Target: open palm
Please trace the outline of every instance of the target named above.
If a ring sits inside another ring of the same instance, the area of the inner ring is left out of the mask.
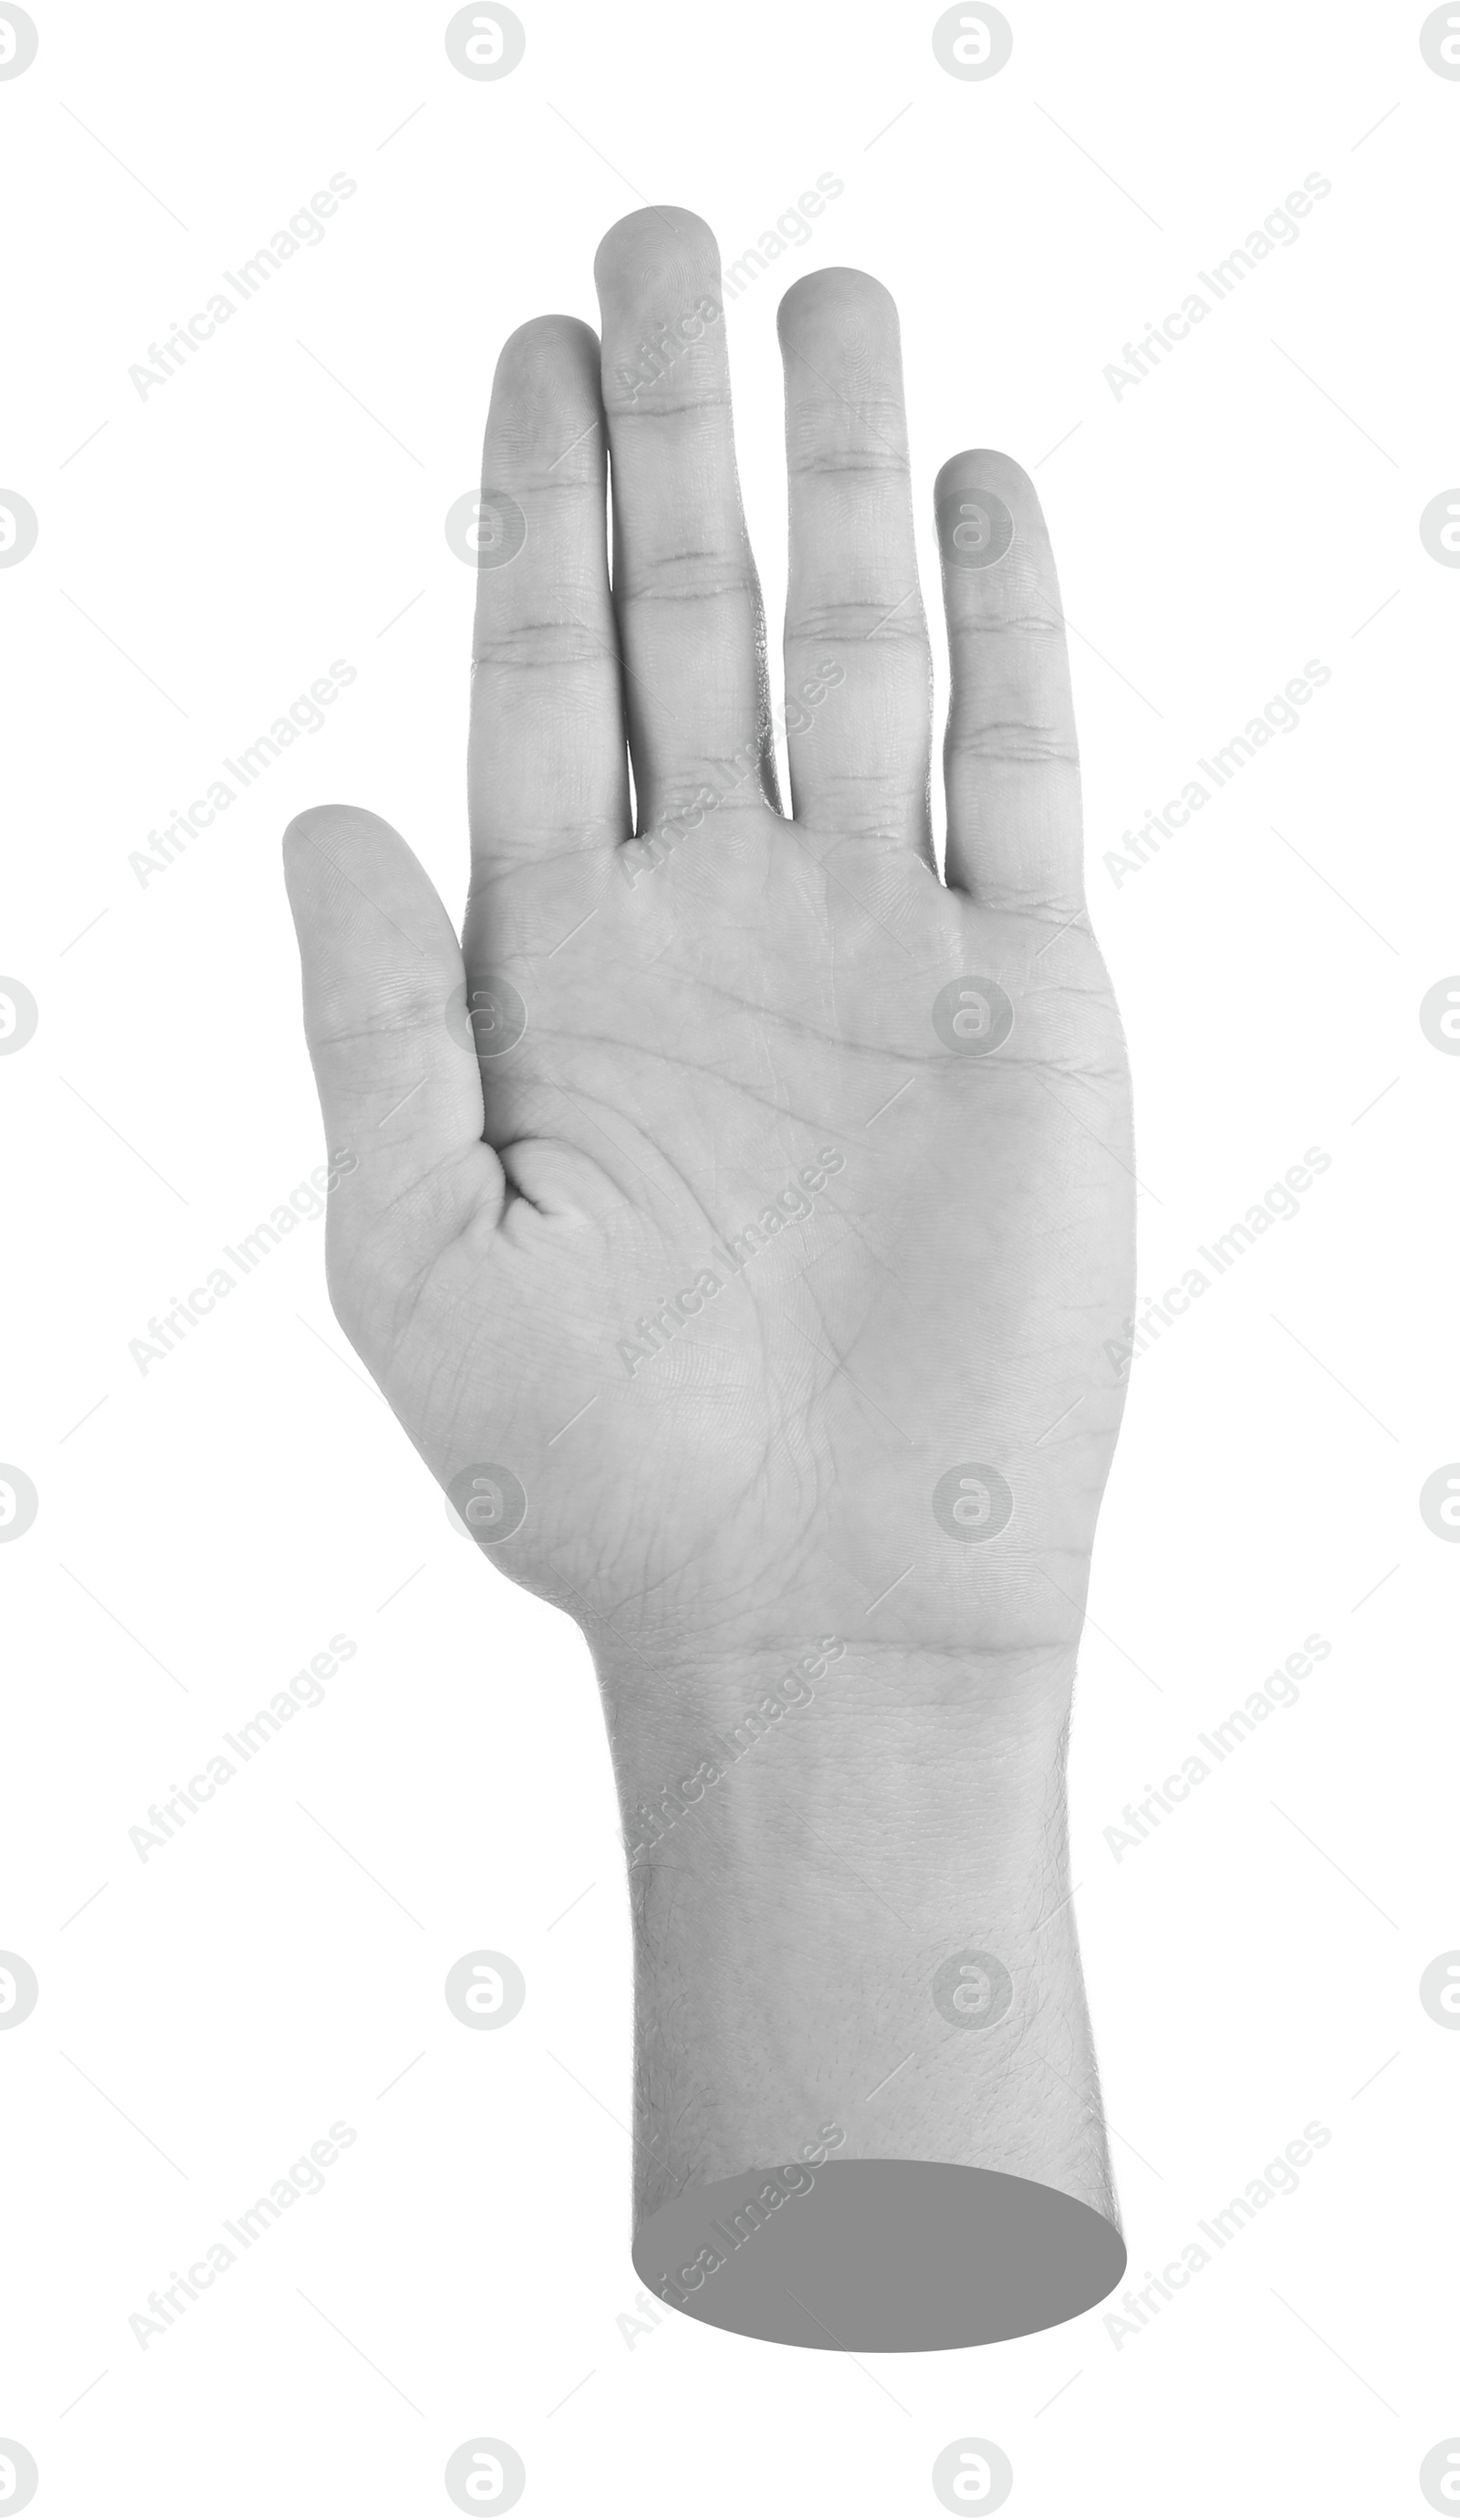
[[[338,1174],[329,1222],[331,1291],[344,1328],[470,1528],[512,1576],[575,1612],[601,1655],[664,1672],[795,1654],[819,1636],[931,1655],[1069,1653],[1122,1396],[1104,1352],[1131,1312],[1132,1183],[1124,1044],[1081,900],[1077,770],[1058,585],[1032,486],[1006,457],[959,454],[935,487],[952,659],[946,885],[935,870],[929,812],[929,642],[916,578],[895,311],[879,284],[848,270],[808,276],[783,301],[792,528],[785,714],[795,819],[779,811],[756,587],[737,491],[715,241],[690,212],[661,208],[623,220],[599,250],[604,340],[567,317],[526,325],[502,352],[485,441],[471,753],[474,878],[463,943],[405,843],[369,813],[323,806],[292,826],[287,860],[304,965],[307,1027]],[[613,459],[613,586],[604,530]]]

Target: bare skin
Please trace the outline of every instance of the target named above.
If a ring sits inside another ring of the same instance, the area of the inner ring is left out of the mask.
[[[935,483],[952,667],[945,881],[936,873],[930,828],[930,648],[917,583],[895,309],[879,283],[849,270],[808,275],[783,300],[792,562],[785,647],[793,818],[776,797],[759,602],[736,482],[717,249],[690,211],[635,212],[599,248],[603,341],[572,318],[543,317],[507,342],[496,375],[482,471],[508,527],[479,574],[470,766],[473,877],[463,941],[406,843],[366,811],[324,805],[291,826],[286,855],[328,1144],[353,1158],[330,1203],[329,1282],[340,1319],[430,1466],[459,1501],[470,1470],[510,1472],[479,1530],[501,1569],[580,1620],[602,1678],[630,1850],[640,1946],[639,2201],[770,2159],[839,2111],[854,2152],[1017,2167],[1113,2212],[1064,1868],[1063,1744],[1094,1532],[1123,1395],[1104,1355],[1133,1310],[1133,1179],[1124,1042],[1082,895],[1078,778],[1061,599],[1033,487],[1006,456],[955,454]],[[926,2032],[932,1969],[973,1932],[1004,1934],[1021,1992],[1016,2062],[961,2036],[864,2107],[885,2051]],[[843,1648],[805,1705],[650,1845],[633,1809],[684,1778],[768,1681],[827,1638]],[[870,1966],[887,1999],[848,2004],[847,1974]],[[613,583],[604,535],[613,459]]]

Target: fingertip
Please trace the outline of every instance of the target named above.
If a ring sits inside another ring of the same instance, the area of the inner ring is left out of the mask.
[[[721,261],[715,234],[696,212],[678,205],[652,205],[625,215],[604,235],[595,256],[594,277],[601,297],[616,297],[626,290],[638,291],[662,276],[709,266],[717,279]]]
[[[524,344],[571,341],[584,338],[589,341],[596,341],[596,336],[585,320],[565,311],[553,310],[526,319],[508,336],[503,345],[504,354]]]
[[[342,801],[306,808],[291,822],[283,837],[286,885],[297,924],[312,931],[345,924],[361,932],[374,929],[420,954],[441,951],[441,930],[448,932],[455,951],[455,938],[433,885],[409,846],[394,828],[372,810]]]
[[[875,276],[854,267],[833,266],[802,274],[785,292],[778,307],[777,326],[783,347],[794,346],[801,338],[829,323],[842,327],[848,322],[877,323],[889,327],[895,338],[898,332],[897,306],[889,289]]]
[[[319,837],[324,832],[354,824],[372,825],[384,830],[388,828],[372,810],[345,801],[329,801],[304,808],[291,820],[284,832],[286,847],[294,840],[304,841]]]
[[[1028,473],[1011,456],[993,449],[971,449],[953,456],[939,471],[935,485],[935,518],[946,588],[950,569],[960,581],[967,571],[998,573],[999,584],[1007,575],[1019,583],[1045,587],[1052,602],[1058,602],[1053,550],[1038,494]]]
[[[529,318],[506,338],[499,354],[496,373],[499,382],[504,376],[535,380],[547,370],[559,374],[565,365],[583,365],[596,376],[600,345],[598,336],[584,320],[567,313],[551,312]]]
[[[390,828],[369,809],[335,800],[302,809],[286,827],[282,843],[286,875],[292,878],[314,861],[324,857],[334,863],[335,843],[367,840],[381,834],[395,839]]]
[[[1015,498],[1026,508],[1038,512],[1038,496],[1029,474],[1011,457],[1002,451],[989,449],[968,449],[951,456],[940,469],[935,482],[935,501],[939,501],[951,493],[983,487],[992,489],[1012,504]]]
[[[504,342],[495,366],[483,449],[483,478],[522,490],[521,468],[530,476],[550,462],[545,447],[554,442],[558,463],[573,447],[577,455],[563,482],[590,476],[602,466],[603,450],[585,441],[600,407],[601,346],[597,333],[580,318],[550,312],[525,321]]]

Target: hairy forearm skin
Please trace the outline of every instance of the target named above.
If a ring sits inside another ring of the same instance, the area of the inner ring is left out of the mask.
[[[628,1853],[637,1961],[635,2228],[680,2190],[805,2157],[828,2123],[845,2132],[836,2159],[962,2164],[1042,2182],[1118,2223],[1068,1883],[1064,1759],[1073,1674],[1072,1653],[890,1653],[851,1644],[809,1679],[829,1641],[811,1641],[729,1669],[663,1674],[664,1688],[646,1692],[641,1670],[600,1661]],[[1007,2010],[981,2027],[934,2001],[938,1969],[970,1954],[993,1955],[1013,1981]],[[774,1690],[785,1709],[739,1757],[733,1730]]]

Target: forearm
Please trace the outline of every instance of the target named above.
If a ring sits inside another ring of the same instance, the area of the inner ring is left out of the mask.
[[[794,1656],[619,1694],[612,1667],[603,1672],[624,1816],[636,1941],[636,2229],[687,2186],[705,2187],[759,2168],[813,2159],[959,2164],[1037,2182],[1116,2219],[1068,1882],[1063,1772],[1072,1671],[1068,1657],[877,1655],[856,1647],[806,1678]]]

